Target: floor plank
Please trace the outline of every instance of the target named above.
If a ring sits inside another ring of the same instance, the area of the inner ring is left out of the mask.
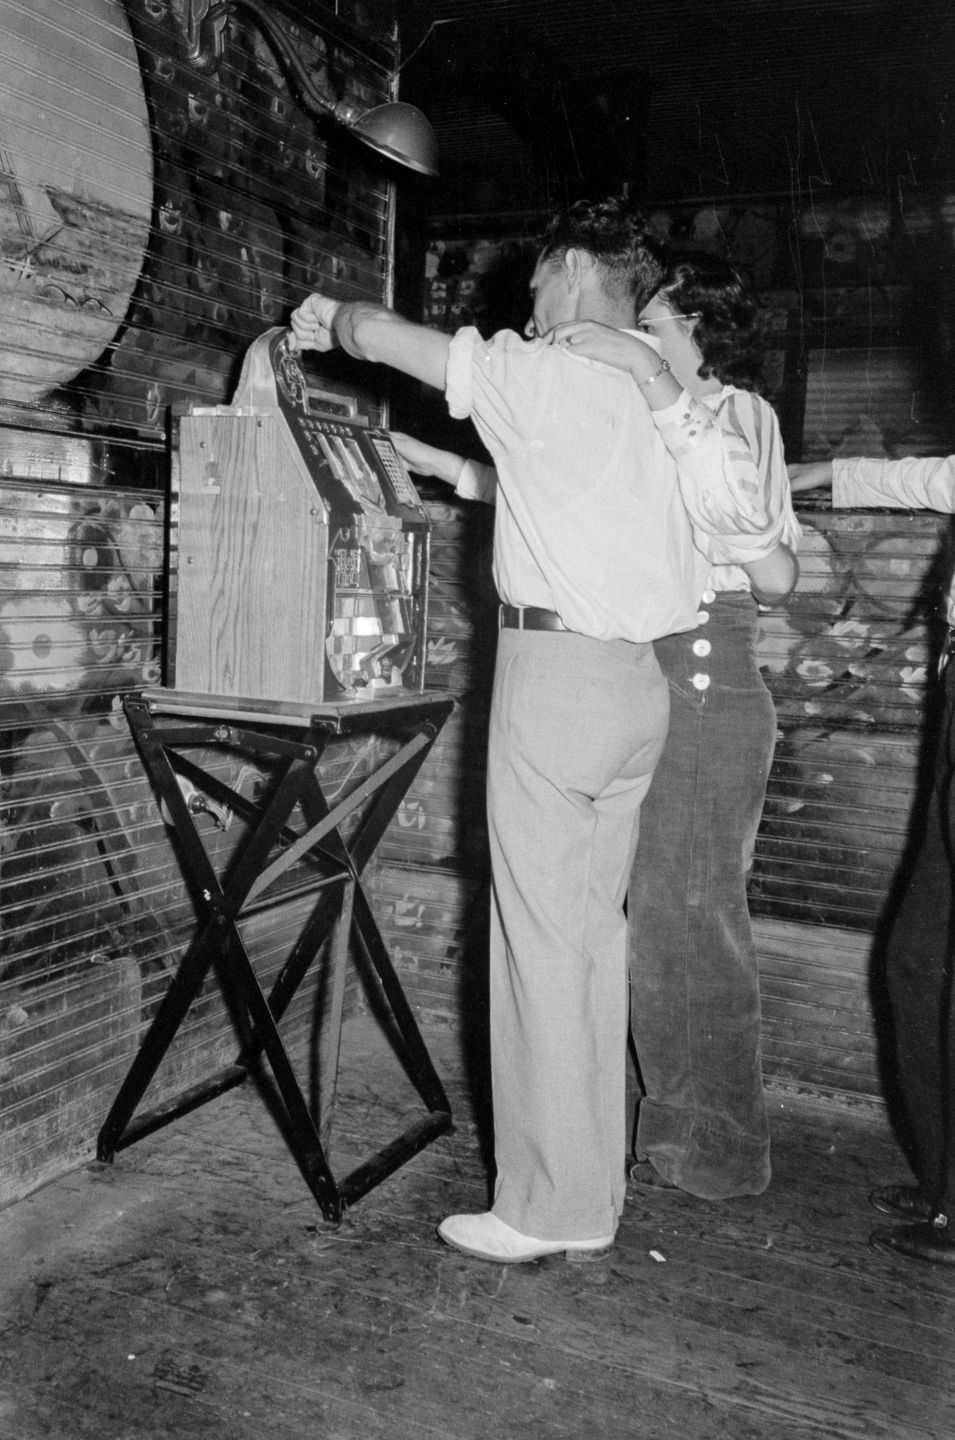
[[[905,1175],[892,1138],[873,1106],[840,1107],[786,1094],[773,1097],[774,1181],[765,1197],[715,1204],[631,1184],[617,1243],[607,1259],[580,1266],[552,1259],[527,1267],[494,1267],[448,1251],[435,1238],[434,1225],[450,1209],[483,1207],[487,1191],[481,1132],[456,1037],[438,1030],[427,1039],[451,1095],[457,1124],[353,1207],[338,1228],[324,1222],[260,1099],[250,1086],[227,1094],[118,1155],[114,1166],[88,1165],[0,1213],[0,1244],[8,1262],[0,1296],[0,1436],[5,1440],[166,1440],[263,1440],[490,1440],[619,1440],[949,1440],[955,1433],[955,1387],[949,1378],[955,1317],[955,1275],[878,1255],[866,1242],[877,1216],[865,1202],[873,1185]],[[371,1020],[349,1020],[331,1159],[338,1176],[399,1131],[421,1106]]]

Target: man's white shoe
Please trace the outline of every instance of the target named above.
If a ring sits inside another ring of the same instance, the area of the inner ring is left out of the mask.
[[[508,1225],[491,1212],[448,1216],[437,1228],[438,1235],[445,1243],[467,1255],[501,1264],[514,1264],[532,1261],[548,1255],[564,1254],[567,1260],[579,1262],[602,1258],[614,1243],[614,1235],[582,1240],[543,1240],[525,1235]]]

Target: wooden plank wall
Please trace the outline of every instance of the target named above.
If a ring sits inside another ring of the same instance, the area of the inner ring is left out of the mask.
[[[879,1094],[879,1056],[870,990],[871,951],[906,845],[932,740],[931,672],[940,641],[940,588],[954,557],[948,519],[900,512],[833,513],[823,496],[803,505],[802,579],[794,602],[763,617],[759,658],[779,714],[778,745],[749,889],[759,937],[766,1011],[765,1068],[777,1082],[856,1097]],[[947,454],[955,447],[951,351],[953,293],[938,249],[950,232],[944,202],[928,194],[899,209],[896,195],[832,196],[826,206],[792,196],[649,201],[650,226],[674,248],[713,250],[741,268],[762,295],[768,316],[768,374],[790,458]],[[412,991],[424,1012],[454,1026],[471,1022],[466,1006],[481,985],[460,967],[479,964],[484,856],[454,844],[481,832],[479,752],[488,673],[467,661],[468,644],[493,632],[493,616],[460,628],[471,599],[457,583],[457,630],[436,610],[436,633],[450,673],[462,672],[467,785],[460,794],[449,752],[420,782],[429,789],[408,797],[411,836],[386,838],[387,870],[379,877]],[[509,231],[451,215],[434,218],[423,280],[422,318],[440,327],[523,325],[527,288],[519,282],[534,260],[533,217]],[[476,518],[460,511],[435,536],[439,591],[447,591],[456,569],[481,551],[471,534]],[[454,941],[432,929],[450,912]],[[402,428],[415,429],[415,415],[402,415]],[[440,444],[455,442],[439,424]],[[419,423],[436,423],[424,408]]]
[[[191,935],[194,915],[160,808],[147,781],[122,714],[122,695],[158,681],[163,633],[161,576],[164,497],[154,491],[0,480],[0,1126],[0,1204],[94,1152],[96,1132]],[[215,986],[211,985],[182,1028],[147,1098],[151,1105],[235,1059],[236,1038]],[[243,933],[265,990],[278,974],[310,904],[307,899],[265,907],[244,922]],[[332,741],[320,767],[329,803],[360,784],[376,761],[365,741]],[[229,808],[198,794],[197,826],[213,862],[225,867],[246,829]],[[266,764],[231,753],[212,760],[224,782],[251,800],[270,782]],[[322,973],[320,964],[282,1022],[292,1043],[310,1035]]]
[[[931,730],[931,674],[939,637],[938,582],[950,559],[949,523],[937,516],[882,512],[836,514],[819,502],[803,506],[802,585],[788,609],[764,613],[759,662],[778,706],[779,737],[750,888],[759,946],[765,1013],[765,1072],[776,1084],[860,1099],[879,1095],[877,1026],[870,993],[873,943],[907,842]],[[459,707],[383,842],[374,882],[385,930],[418,1013],[430,1023],[454,1027],[483,1026],[487,896],[482,770],[494,629],[493,597],[470,577],[476,554],[486,563],[487,516],[479,507],[435,501],[432,655],[445,681],[460,692]]]
[[[382,164],[332,125],[305,113],[255,20],[241,8],[229,22],[220,66],[199,66],[189,58],[190,24],[204,7],[137,0],[7,0],[2,6],[0,232],[6,279],[0,295],[0,1081],[0,1204],[94,1152],[96,1132],[182,950],[192,917],[168,835],[124,725],[122,695],[162,679],[164,536],[171,410],[228,401],[247,345],[319,285],[343,297],[386,298],[391,281],[394,188]],[[395,53],[393,21],[378,7],[307,0],[293,10],[297,53],[318,74],[334,71],[337,95],[362,109],[391,98]],[[234,1056],[232,1029],[214,994],[204,998],[170,1052],[150,1103]],[[280,906],[250,918],[247,935],[266,987],[282,961],[297,909]],[[369,767],[359,745],[336,747],[324,779],[329,797],[358,783]],[[226,860],[243,827],[214,803],[197,818],[214,854]],[[315,996],[309,986],[285,1021],[292,1035],[308,1036]],[[248,797],[267,777],[230,760],[227,777]],[[362,412],[380,419],[383,400],[377,384],[360,396]],[[328,372],[324,388],[355,391],[355,380]]]
[[[765,1065],[768,1078],[778,1087],[860,1100],[878,1097],[880,1060],[877,1026],[871,997],[872,936],[865,932],[755,917],[754,930],[760,962]]]

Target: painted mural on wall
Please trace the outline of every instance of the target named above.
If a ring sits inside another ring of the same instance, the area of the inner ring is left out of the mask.
[[[955,538],[949,518],[925,514],[832,512],[808,505],[800,511],[805,533],[800,551],[801,582],[788,607],[763,615],[759,652],[763,672],[774,697],[780,724],[775,762],[758,843],[750,898],[759,913],[808,922],[871,929],[882,913],[918,808],[925,760],[934,737],[934,676],[944,632],[944,596],[955,559]]]
[[[228,401],[248,342],[286,316],[308,288],[381,299],[387,279],[391,192],[380,172],[343,133],[306,115],[252,16],[240,8],[226,24],[223,63],[209,66],[193,45],[211,0],[39,0],[31,6],[0,3],[5,39],[0,74],[0,503],[0,1172],[37,1174],[50,1154],[67,1153],[72,1123],[85,1133],[129,1057],[179,955],[192,918],[170,837],[127,730],[121,696],[159,680],[162,649],[165,444],[172,408]],[[327,7],[316,4],[289,21],[296,51],[328,93],[362,109],[386,99],[392,7],[366,0]],[[227,857],[242,835],[237,818],[202,794],[192,795],[201,831],[217,855]],[[360,782],[371,758],[341,749],[328,759],[327,794]],[[270,777],[231,757],[222,778],[253,800]]]
[[[147,779],[123,712],[123,696],[161,681],[164,506],[156,493],[64,485],[35,486],[0,480],[0,1175],[14,1188],[18,1177],[74,1141],[86,1148],[191,938],[195,916],[180,870],[167,814]],[[189,1019],[204,1039],[163,1064],[163,1085],[188,1082],[217,1046],[230,1053],[235,1043],[212,978]],[[206,850],[217,868],[226,867],[248,830],[229,804],[182,778],[181,785]],[[333,742],[321,763],[323,789],[330,805],[360,784],[382,758],[374,746],[355,739]],[[261,801],[274,780],[267,757],[199,750],[192,756],[248,802]],[[305,921],[294,906],[243,922],[255,955],[273,956]],[[302,871],[292,869],[286,883],[301,883]]]
[[[101,380],[100,417],[161,430],[167,406],[192,396],[216,403],[228,399],[237,359],[256,335],[285,319],[303,294],[318,287],[343,296],[381,296],[387,231],[387,202],[378,176],[328,128],[303,112],[277,59],[253,21],[238,19],[231,27],[226,62],[211,71],[193,60],[188,47],[208,6],[205,0],[131,0],[127,10],[140,54],[153,132],[155,175],[155,226],[127,327]],[[358,57],[302,24],[290,32],[303,63],[327,92],[363,107],[385,98]]]
[[[929,516],[842,514],[807,505],[799,590],[788,608],[764,615],[759,657],[780,716],[777,760],[758,846],[753,901],[765,914],[863,929],[875,925],[904,846],[931,719],[931,678],[940,639],[939,592],[954,557],[949,522]],[[842,196],[794,207],[785,201],[649,206],[647,216],[655,233],[677,251],[702,249],[724,255],[748,274],[766,303],[770,378],[791,458],[949,453],[955,448],[955,197],[899,203],[872,196]],[[529,235],[451,235],[435,238],[427,255],[423,318],[448,330],[473,323],[486,334],[501,325],[523,325],[535,243]]]
[[[130,740],[121,706],[122,692],[156,681],[159,671],[158,599],[163,555],[163,511],[158,496],[63,485],[30,485],[0,481],[0,1118],[0,1149],[8,1176],[17,1175],[16,1139],[43,1125],[49,1097],[61,1084],[75,1106],[126,1054],[143,1015],[143,997],[171,962],[170,885],[143,886],[143,865],[161,857],[167,878],[172,870],[164,829]]]
[[[955,195],[933,202],[919,200],[896,212],[884,199],[862,196],[818,200],[800,207],[773,201],[646,205],[649,232],[676,251],[704,251],[725,256],[763,293],[778,289],[817,290],[876,290],[865,306],[859,296],[856,320],[878,324],[879,287],[930,283],[940,264],[950,270],[955,244]],[[426,258],[425,301],[436,324],[443,314],[451,323],[477,323],[486,297],[487,277],[514,265],[533,266],[537,231],[529,224],[526,234],[449,236],[433,239]]]
[[[253,17],[240,8],[226,24],[223,58],[212,64],[201,28],[210,0],[41,0],[39,7],[2,6],[6,44],[0,68],[0,307],[5,333],[0,358],[0,412],[22,424],[101,431],[106,427],[160,440],[166,433],[170,405],[227,402],[244,349],[263,330],[283,321],[308,289],[381,299],[385,282],[389,196],[378,169],[364,162],[359,147],[304,111],[282,66]],[[293,48],[320,88],[362,110],[386,98],[387,76],[304,18],[286,25]],[[82,88],[70,82],[77,72],[90,79]]]
[[[9,406],[26,406],[72,378],[97,358],[114,337],[124,317],[140,272],[147,242],[152,201],[152,166],[146,103],[131,32],[120,0],[85,0],[78,6],[59,0],[36,0],[29,6],[0,4],[4,42],[0,56],[0,375],[0,399]],[[78,72],[86,78],[82,88],[74,83]]]
[[[930,515],[836,512],[805,507],[800,513],[804,532],[800,547],[800,582],[789,606],[763,614],[760,651],[764,670],[774,688],[777,709],[784,721],[842,723],[866,729],[918,727],[926,705],[943,627],[943,600],[950,564],[955,557],[949,519]]]
[[[701,249],[724,256],[743,271],[763,297],[766,310],[769,379],[791,458],[812,459],[836,453],[901,455],[950,452],[955,439],[955,196],[898,204],[877,196],[823,199],[795,208],[788,202],[738,202],[647,206],[650,230],[676,251]],[[473,323],[486,335],[503,326],[521,329],[529,314],[527,285],[534,261],[535,235],[450,235],[434,238],[427,255],[422,318],[449,331]]]
[[[949,518],[902,512],[834,512],[823,501],[800,506],[804,534],[800,550],[801,579],[795,598],[784,608],[765,611],[760,622],[759,662],[776,704],[779,721],[776,761],[759,838],[751,893],[756,912],[781,919],[869,930],[877,923],[904,848],[913,812],[924,746],[929,742],[934,669],[944,627],[941,607],[947,578],[955,564],[955,537]],[[408,793],[381,850],[384,860],[405,866],[442,866],[472,880],[486,873],[487,861],[483,811],[483,765],[494,634],[494,610],[485,509],[462,502],[433,503],[432,683],[456,686],[467,701],[442,734],[426,770]],[[406,878],[408,904],[393,921],[407,951],[418,934],[428,954],[433,943],[431,909],[409,868]],[[388,901],[406,873],[396,869],[388,879]]]
[[[155,811],[131,748],[121,703],[123,692],[157,682],[160,674],[159,599],[163,558],[163,514],[158,498],[120,492],[21,487],[5,482],[0,500],[0,853],[0,979],[31,975],[105,950],[128,949],[140,918],[151,911],[137,885],[142,825],[155,825]]]
[[[164,819],[133,748],[123,709],[123,695],[161,683],[163,563],[163,511],[158,496],[63,487],[45,490],[0,485],[0,916],[0,980],[88,958],[104,935],[106,947],[143,915],[166,916],[165,941],[174,957],[183,920],[187,918],[176,862],[164,831]],[[333,797],[360,781],[372,762],[365,745],[331,748],[326,788]],[[257,799],[270,780],[266,770],[237,757],[222,766],[222,777],[247,799]],[[190,786],[189,801],[215,831],[230,831],[234,818],[229,810]]]

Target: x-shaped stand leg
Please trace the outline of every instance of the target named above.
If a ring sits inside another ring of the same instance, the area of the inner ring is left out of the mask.
[[[361,882],[361,873],[452,707],[446,702],[399,745],[399,750],[342,801],[329,808],[315,770],[329,733],[314,729],[293,740],[242,726],[158,719],[144,702],[130,699],[125,708],[147,772],[164,801],[180,849],[183,871],[200,916],[197,931],[150,1025],[101,1130],[97,1149],[98,1159],[110,1161],[115,1152],[242,1081],[266,1057],[278,1095],[285,1138],[326,1219],[340,1221],[344,1209],[452,1125],[450,1107],[393,966]],[[404,1049],[407,1070],[430,1113],[337,1183],[326,1160],[327,1136],[337,1074],[344,970],[350,937],[359,944],[374,973]],[[133,1120],[137,1106],[213,967],[241,1043],[237,1063]],[[263,994],[237,924],[244,908],[300,860],[320,871],[316,903],[267,997]],[[316,1126],[279,1033],[278,1024],[331,930],[329,1009],[320,1039],[320,1117]],[[282,767],[269,801],[261,809],[180,753],[180,748],[217,744],[282,756]],[[244,846],[221,883],[179,785],[178,775],[191,775],[206,792],[224,800],[253,826]],[[366,809],[348,845],[340,825],[362,805]],[[306,826],[301,833],[288,822],[297,804]]]

